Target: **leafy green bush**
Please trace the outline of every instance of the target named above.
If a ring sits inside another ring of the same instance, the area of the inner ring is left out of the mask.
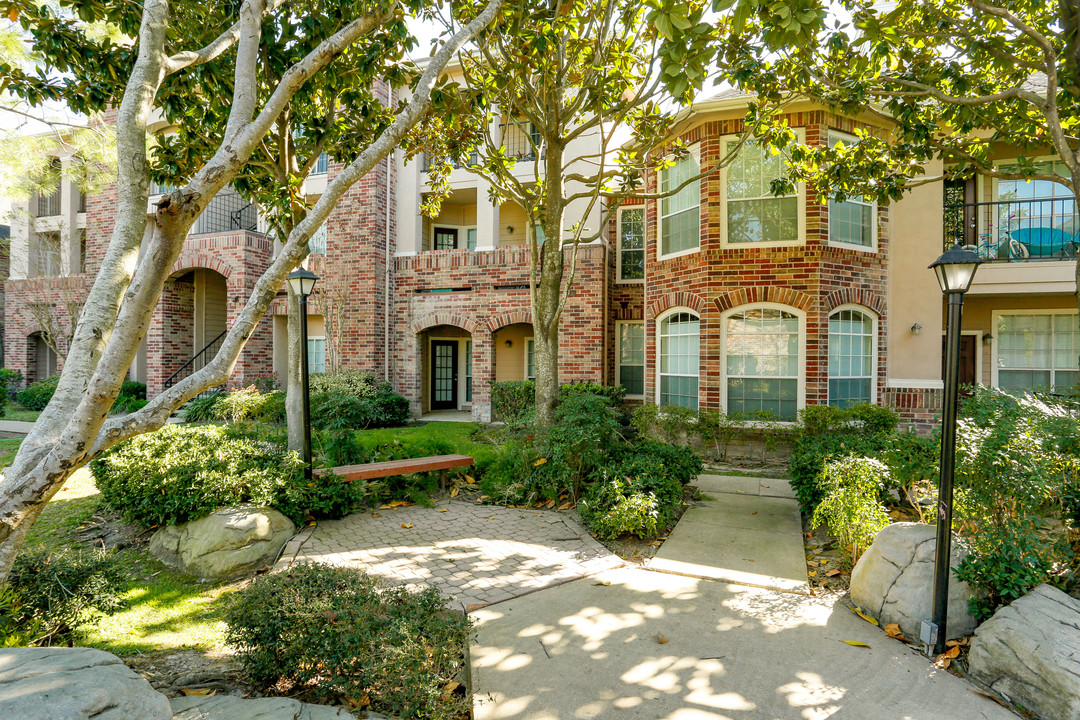
[[[222,400],[224,393],[218,392],[199,397],[193,398],[184,407],[184,420],[187,422],[206,422],[218,419],[218,416],[216,408],[218,403]]]
[[[235,423],[249,420],[273,422],[280,422],[285,420],[285,392],[260,393],[253,385],[220,395],[212,404],[212,415],[214,419]]]
[[[985,591],[986,597],[976,601],[973,608],[980,617],[986,617],[1000,605],[1010,602],[1044,581],[1063,587],[1075,580],[1076,550],[1069,541],[1076,528],[1070,503],[1075,493],[1080,460],[1075,454],[1078,421],[1068,403],[1033,396],[1015,397],[997,390],[977,387],[962,405],[957,435],[956,491],[954,520],[968,541],[970,553],[957,569],[956,576]]]
[[[697,410],[680,406],[661,406],[646,403],[633,411],[630,422],[642,437],[657,435],[666,442],[672,444],[684,444],[700,433]]]
[[[613,539],[628,534],[644,539],[655,536],[659,526],[659,502],[654,494],[635,488],[632,482],[605,476],[590,485],[578,507],[579,514],[584,524],[602,539]]]
[[[146,395],[147,389],[146,384],[138,381],[127,380],[122,383],[119,395],[133,397],[139,399],[146,399]]]
[[[19,405],[30,410],[43,410],[47,406],[55,392],[59,379],[57,375],[32,383],[18,392],[16,398]]]
[[[312,374],[309,379],[309,389],[312,394],[329,393],[337,393],[351,396],[357,398],[368,398],[373,397],[380,392],[393,391],[389,383],[380,380],[371,372],[360,370],[347,370],[330,373]]]
[[[507,381],[493,384],[491,394],[492,413],[495,418],[509,423],[520,423],[529,419],[535,408],[535,385],[534,381]],[[625,388],[621,386],[611,386],[587,382],[579,381],[561,385],[559,391],[560,402],[566,399],[586,395],[604,398],[612,408],[621,408],[625,397]]]
[[[919,501],[923,494],[929,494],[931,487],[938,476],[938,465],[940,457],[940,434],[928,435],[920,435],[913,432],[903,432],[889,437],[888,443],[881,457],[890,470],[891,483],[922,517],[922,509]]]
[[[17,556],[8,581],[18,597],[10,597],[6,608],[0,607],[0,627],[10,621],[17,627],[37,628],[32,639],[25,634],[16,641],[42,645],[73,645],[82,630],[104,616],[112,614],[123,607],[121,596],[125,574],[113,555],[107,552],[63,550],[48,551],[42,548],[27,548]]]
[[[285,452],[270,444],[235,434],[220,426],[193,426],[167,425],[158,431],[137,436],[117,445],[91,462],[90,466],[105,501],[127,519],[145,527],[180,523],[203,516],[220,508],[246,503],[276,506],[280,503],[284,513],[297,522],[302,522],[310,511],[328,504],[338,508],[337,501],[320,499],[320,493],[325,492],[336,498],[341,491],[331,483],[316,482],[309,490],[302,479],[302,462],[296,454]]]
[[[22,382],[22,374],[17,371],[5,368],[0,368],[0,417],[4,417],[10,397],[9,389],[16,386]]]
[[[802,511],[807,514],[812,514],[827,492],[822,482],[822,474],[828,462],[833,459],[853,454],[862,457],[881,457],[889,445],[889,437],[885,435],[866,435],[855,432],[838,432],[834,434],[818,435],[800,435],[794,444],[788,467],[791,478],[790,485],[795,492]]]
[[[370,698],[372,710],[396,717],[454,720],[468,713],[468,698],[444,690],[464,667],[465,650],[472,634],[469,618],[446,610],[443,597],[432,586],[416,594],[401,586],[386,586],[358,570],[305,563],[281,573],[262,576],[230,598],[225,614],[227,642],[236,649],[238,657],[252,683],[261,690],[312,691],[337,698]]]
[[[391,390],[383,388],[371,396],[359,397],[340,392],[321,393],[311,397],[311,419],[313,427],[323,430],[337,430],[394,427],[406,424],[409,418],[409,404],[407,399]]]
[[[836,432],[858,432],[871,435],[894,433],[899,421],[899,415],[891,408],[870,404],[862,404],[844,408],[827,405],[810,405],[800,411],[800,420],[804,435],[818,436]]]
[[[701,458],[689,447],[673,445],[647,439],[630,446],[630,452],[637,457],[642,455],[655,458],[662,464],[665,475],[684,487],[698,478],[704,468]]]
[[[827,462],[823,471],[821,481],[825,495],[814,511],[811,527],[816,528],[827,521],[831,533],[839,540],[842,546],[852,546],[852,558],[855,562],[863,550],[870,545],[877,533],[889,524],[889,517],[879,498],[886,485],[889,473],[887,466],[875,459],[850,455],[841,459]]]
[[[32,617],[21,597],[12,586],[8,585],[0,590],[0,649],[4,648],[27,647],[33,645],[35,641],[48,634],[42,621]]]

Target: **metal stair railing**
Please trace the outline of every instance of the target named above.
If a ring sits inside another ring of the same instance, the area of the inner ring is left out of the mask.
[[[209,359],[215,355],[220,347],[227,333],[227,329],[221,333],[167,378],[164,383],[164,388],[169,388],[173,385],[205,367]],[[214,391],[217,388],[212,388],[198,395],[201,397]]]

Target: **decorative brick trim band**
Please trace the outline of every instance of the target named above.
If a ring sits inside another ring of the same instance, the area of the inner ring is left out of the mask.
[[[769,302],[794,307],[807,312],[811,310],[814,304],[814,298],[807,293],[787,287],[773,286],[759,286],[733,289],[720,294],[714,301],[717,308],[721,312],[744,305]]]
[[[693,293],[681,291],[666,294],[659,297],[649,304],[648,318],[654,319],[667,310],[671,308],[680,307],[685,307],[689,308],[695,312],[700,313],[706,303],[701,297]]]
[[[881,295],[871,290],[845,287],[828,294],[824,299],[824,309],[827,314],[842,305],[851,304],[867,307],[879,315],[885,314],[885,302]]]
[[[487,324],[490,331],[494,332],[499,329],[508,325],[521,323],[532,324],[531,310],[515,310],[496,315],[489,318]]]
[[[461,328],[466,330],[471,334],[476,332],[477,326],[475,322],[463,316],[449,312],[439,312],[424,316],[413,321],[410,325],[410,332],[415,335],[429,328],[441,325],[448,325]]]
[[[175,274],[182,271],[194,268],[203,268],[213,270],[228,279],[232,271],[231,267],[219,258],[202,253],[183,253],[174,264],[171,273]]]

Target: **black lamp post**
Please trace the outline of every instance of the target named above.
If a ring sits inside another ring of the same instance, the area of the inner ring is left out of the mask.
[[[970,287],[977,267],[982,260],[975,252],[962,248],[957,243],[929,266],[935,271],[940,286],[947,299],[947,323],[944,374],[944,390],[937,523],[934,589],[932,619],[934,627],[929,635],[936,655],[945,652],[947,635],[948,589],[950,569],[950,555],[957,412],[958,403],[960,346],[963,297]]]
[[[291,289],[299,298],[299,315],[301,342],[300,358],[301,362],[302,394],[302,417],[304,437],[303,448],[303,454],[305,479],[310,482],[312,478],[312,459],[310,413],[309,398],[309,382],[307,305],[307,301],[318,279],[316,275],[302,266],[288,275],[287,280]]]

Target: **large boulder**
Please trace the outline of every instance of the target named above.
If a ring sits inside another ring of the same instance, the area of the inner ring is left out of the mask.
[[[247,699],[232,696],[198,697],[176,697],[170,702],[174,713],[173,720],[355,720],[355,716],[341,708],[304,703],[288,698],[269,698]],[[385,716],[368,712],[365,716],[368,720],[377,720]]]
[[[970,674],[999,693],[1046,718],[1080,718],[1080,602],[1061,591],[1048,585],[1040,585],[1025,596],[1002,608],[979,627],[971,644],[968,660]]]
[[[272,508],[246,505],[218,510],[206,517],[177,526],[167,526],[155,533],[150,542],[150,551],[163,562],[182,571],[199,577],[226,578],[250,573],[274,563],[283,546],[295,532],[295,526],[288,518]]]
[[[876,617],[882,625],[896,623],[907,637],[916,638],[920,636],[921,622],[932,618],[936,530],[934,526],[918,523],[894,523],[880,531],[871,545],[856,564],[852,572],[850,588],[852,601],[866,612]],[[949,585],[947,629],[948,639],[972,634],[977,622],[969,610],[969,599],[975,592],[972,587],[951,575]],[[951,552],[951,566],[954,570],[967,553],[954,539]]]
[[[92,648],[15,648],[0,650],[0,718],[46,720],[80,720],[84,718],[98,720],[169,720],[173,715],[168,699],[153,689],[149,683],[126,666],[115,655]]]

